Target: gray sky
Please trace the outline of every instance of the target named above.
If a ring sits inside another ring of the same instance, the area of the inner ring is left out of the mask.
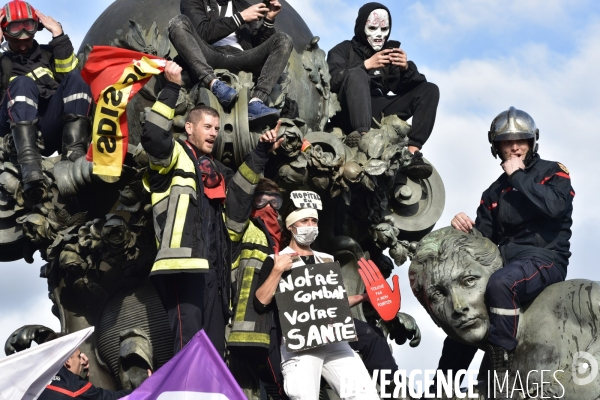
[[[600,87],[600,3],[590,0],[434,0],[427,1],[396,0],[384,2],[391,10],[393,25],[391,38],[400,40],[409,57],[429,79],[440,87],[441,97],[435,129],[423,152],[438,169],[446,185],[446,207],[437,227],[446,226],[457,212],[462,211],[474,217],[482,193],[502,172],[498,162],[490,154],[487,133],[492,119],[500,112],[513,106],[531,113],[540,130],[540,153],[543,158],[563,162],[571,172],[572,184],[577,194],[574,201],[572,249],[568,278],[600,279],[600,271],[596,269],[592,250],[599,237],[600,210],[594,194],[600,181],[595,174],[597,150],[600,146],[600,102],[598,94]],[[0,340],[4,340],[13,330],[25,324],[39,323],[58,328],[58,320],[51,315],[46,282],[38,277],[41,259],[32,266],[19,262],[3,264],[4,275],[0,283]],[[364,2],[352,0],[289,0],[290,4],[302,15],[314,34],[321,37],[320,46],[327,51],[339,42],[352,37],[357,10]],[[444,335],[433,323],[411,293],[405,264],[397,269],[401,281],[402,309],[416,318],[423,332],[422,344],[414,349],[405,346],[395,349],[395,358],[402,369],[432,369],[436,367]],[[39,0],[31,4],[60,21],[77,49],[87,30],[111,1]]]

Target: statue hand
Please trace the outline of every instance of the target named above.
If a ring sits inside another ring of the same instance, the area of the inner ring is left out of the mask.
[[[34,341],[39,344],[43,343],[57,335],[53,330],[42,325],[26,325],[14,331],[5,343],[5,354],[10,355],[28,348],[31,346],[31,342]]]
[[[409,314],[398,312],[397,317],[391,321],[384,323],[390,334],[389,333],[390,338],[396,342],[396,344],[401,345],[405,343],[407,339],[411,339],[409,345],[414,348],[420,344],[421,336],[420,330],[414,318]]]
[[[400,308],[401,300],[398,278],[396,274],[392,277],[394,288],[392,289],[372,260],[367,261],[363,257],[358,261],[359,267],[359,274],[365,284],[370,303],[384,321],[389,321],[394,319]]]

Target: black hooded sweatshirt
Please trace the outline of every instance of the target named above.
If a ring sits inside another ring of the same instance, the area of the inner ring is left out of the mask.
[[[354,29],[355,35],[351,41],[347,40],[335,46],[328,54],[327,60],[331,77],[331,88],[334,93],[339,92],[347,72],[350,68],[360,68],[366,71],[364,61],[373,56],[376,52],[368,42],[364,31],[368,17],[373,10],[382,9],[388,11],[390,27],[390,34],[384,43],[384,47],[391,35],[392,23],[391,14],[386,6],[376,2],[371,2],[362,6],[359,10]],[[422,82],[426,82],[425,76],[418,71],[416,65],[409,60],[407,70],[402,72],[398,66],[391,65],[381,68],[367,71],[371,80],[371,94],[376,95],[385,95],[390,91],[399,94],[406,93]]]

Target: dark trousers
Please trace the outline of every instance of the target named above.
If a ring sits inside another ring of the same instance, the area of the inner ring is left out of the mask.
[[[354,320],[358,341],[349,342],[350,347],[361,354],[363,362],[371,375],[375,369],[387,369],[393,372],[399,370],[386,339],[382,331],[377,327],[355,318]]]
[[[532,300],[540,294],[543,289],[552,284],[565,280],[565,274],[556,266],[536,258],[514,260],[490,276],[487,286],[485,295],[486,303],[490,310],[490,329],[488,339],[490,343],[512,350],[516,347],[517,341],[515,337],[517,329],[521,304]],[[444,342],[438,369],[446,372],[451,371],[455,372],[469,367],[478,349],[477,347],[455,341],[448,337]]]
[[[43,137],[45,148],[41,155],[50,156],[56,151],[61,151],[63,119],[63,114],[72,114],[89,116],[91,110],[92,98],[91,90],[82,78],[79,69],[70,73],[62,80],[55,93],[49,98],[42,98],[34,80],[26,76],[19,76],[12,80],[9,85],[0,109],[0,136],[4,136],[11,132],[10,122],[28,122],[39,118],[38,125]]]
[[[374,117],[379,123],[382,116],[395,115],[404,120],[412,118],[412,129],[409,135],[409,145],[421,148],[429,137],[434,127],[439,97],[439,91],[438,86],[430,82],[423,82],[405,93],[399,93],[395,96],[371,96],[370,77],[365,70],[360,68],[351,68],[347,72],[338,95],[342,110],[332,118],[332,123],[347,133],[354,131],[363,132],[368,132],[372,126]]]
[[[491,275],[486,288],[485,299],[489,309],[490,321],[490,328],[488,340],[491,344],[503,347],[508,350],[513,350],[517,344],[516,336],[521,304],[533,300],[541,293],[543,289],[554,283],[565,281],[565,273],[556,265],[537,258],[527,258],[513,261]]]
[[[277,81],[286,67],[293,48],[293,43],[291,37],[284,33],[276,33],[267,40],[255,48],[230,54],[224,54],[216,48],[202,40],[197,33],[188,17],[184,15],[179,15],[171,20],[169,24],[169,37],[178,54],[182,56],[198,80],[208,87],[211,81],[215,79],[214,69],[226,69],[232,72],[248,71],[258,75],[257,83],[253,90],[252,97],[256,97],[265,102]]]
[[[284,390],[283,381],[283,376],[281,368],[281,359],[280,346],[282,341],[277,326],[272,326],[270,333],[270,344],[269,349],[256,346],[229,346],[228,364],[230,371],[240,386],[244,388],[252,387],[255,390],[260,388],[261,393],[266,395],[275,400],[289,400]]]
[[[224,357],[225,345],[225,327],[227,322],[225,318],[222,296],[218,287],[215,269],[210,269],[208,273],[178,273],[155,275],[150,278],[169,317],[169,324],[175,338],[174,349],[174,354],[181,350],[193,337],[197,332],[203,329],[220,355]]]

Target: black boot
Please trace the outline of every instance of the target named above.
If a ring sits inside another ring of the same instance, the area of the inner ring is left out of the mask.
[[[11,123],[12,134],[17,154],[17,160],[21,170],[21,178],[23,185],[23,189],[25,198],[33,202],[40,201],[46,194],[46,190],[42,168],[42,158],[40,152],[36,146],[37,135],[38,133],[37,120],[29,121],[15,123]]]
[[[87,151],[86,146],[88,142],[90,134],[90,122],[89,117],[73,114],[67,114],[63,116],[64,123],[62,137],[62,147],[61,160],[69,160],[73,162],[79,158],[86,155]]]
[[[433,167],[429,164],[424,161],[422,153],[420,151],[416,151],[412,156],[409,164],[404,166],[400,170],[403,174],[409,177],[416,179],[426,179],[430,177],[433,171]]]
[[[488,394],[490,399],[505,400],[519,399],[518,395],[520,391],[516,392],[515,397],[512,397],[512,390],[516,377],[513,370],[514,351],[510,351],[500,346],[490,345],[488,349],[488,353],[491,360],[492,368],[490,378],[492,383],[496,382],[495,376],[499,382],[504,382],[505,377],[508,376],[507,382],[508,384],[508,393],[505,386],[501,392],[494,389],[491,390],[495,393]]]

